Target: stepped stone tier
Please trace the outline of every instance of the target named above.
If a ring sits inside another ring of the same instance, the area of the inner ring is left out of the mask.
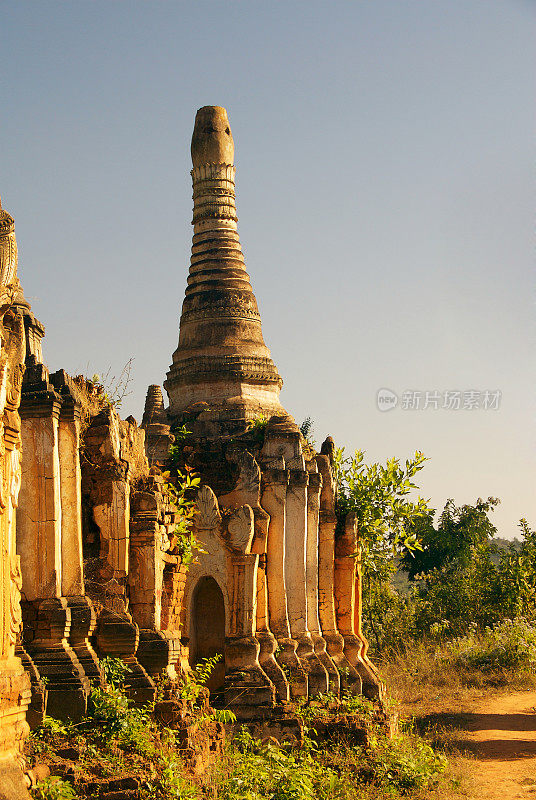
[[[182,660],[191,664],[219,653],[222,658],[212,678],[212,690],[219,692],[241,720],[275,719],[285,700],[339,690],[342,682],[351,689],[377,698],[381,692],[381,682],[367,656],[367,644],[361,632],[359,542],[355,519],[337,520],[332,466],[333,444],[328,438],[318,454],[304,438],[294,420],[283,409],[278,398],[282,382],[262,337],[260,316],[245,266],[237,231],[234,183],[234,145],[225,108],[210,106],[198,110],[192,139],[194,226],[191,262],[180,322],[179,343],[164,385],[170,402],[167,410],[159,387],[149,386],[143,420],[149,461],[163,463],[167,447],[174,441],[174,461],[202,476],[193,530],[200,548],[186,575],[181,626]]]
[[[260,315],[245,266],[237,228],[235,197],[234,145],[226,110],[216,106],[207,106],[197,112],[191,148],[194,210],[193,215],[194,232],[190,268],[180,322],[179,342],[165,384],[172,414],[184,413],[199,403],[207,403],[201,419],[210,416],[215,432],[222,429],[218,422],[231,430],[234,422],[253,418],[261,413],[284,413],[278,398],[282,382],[263,339]]]

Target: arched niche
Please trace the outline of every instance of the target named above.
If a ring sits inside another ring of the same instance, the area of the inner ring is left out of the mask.
[[[209,690],[215,692],[222,689],[225,675],[225,607],[223,594],[216,580],[210,576],[205,575],[199,579],[194,589],[190,609],[190,622],[189,626],[190,638],[190,664],[193,666],[203,659],[212,657],[217,654],[221,654],[221,659],[216,665],[207,683]]]

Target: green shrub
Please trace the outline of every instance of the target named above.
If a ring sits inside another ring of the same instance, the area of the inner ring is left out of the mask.
[[[384,736],[380,736],[372,740],[370,748],[362,752],[363,766],[361,772],[364,777],[369,779],[372,783],[383,786],[393,786],[401,790],[430,788],[436,784],[439,776],[446,768],[448,762],[444,756],[435,752],[429,745],[417,736],[413,734],[406,733],[391,739]]]
[[[71,784],[56,777],[51,777],[40,781],[36,787],[32,790],[33,796],[37,800],[72,800],[77,797]]]
[[[106,682],[114,686],[122,686],[126,675],[128,671],[126,664],[120,659],[107,656],[99,661]]]
[[[497,670],[514,670],[525,667],[536,667],[536,626],[521,618],[512,620],[506,619],[491,627],[486,627],[483,633],[479,633],[475,625],[468,635],[458,638],[447,644],[442,658],[454,667],[476,669],[486,672]]]
[[[269,420],[267,416],[261,414],[247,422],[247,430],[253,435],[254,439],[257,444],[262,444],[264,441],[266,430]]]
[[[366,750],[346,743],[342,740],[319,746],[306,736],[302,747],[280,746],[255,740],[244,729],[236,736],[227,752],[227,761],[219,768],[216,783],[220,800],[343,800],[361,800],[366,797],[399,798],[411,790],[427,789],[436,785],[447,764],[445,757],[434,752],[430,746],[413,734],[404,733],[391,741],[380,728]],[[333,701],[325,695],[312,709],[322,707],[322,700],[328,704]],[[363,707],[366,714],[371,713],[368,707]]]
[[[219,787],[219,797],[223,800],[260,800],[266,798],[281,800],[311,800],[338,797],[334,793],[338,779],[332,770],[324,768],[313,758],[311,749],[294,750],[269,743],[265,744],[251,737],[244,728],[234,740],[234,746],[228,753],[228,758]]]
[[[105,658],[101,662],[107,682],[104,688],[92,687],[88,704],[88,715],[84,721],[83,728],[92,730],[92,735],[97,739],[108,742],[115,739],[120,746],[129,748],[142,755],[150,756],[154,751],[153,732],[154,724],[150,717],[150,706],[144,709],[133,707],[133,701],[126,696],[122,686],[125,675],[128,670],[125,664],[119,659]],[[100,723],[95,728],[95,722]]]
[[[140,796],[145,800],[197,800],[200,796],[197,786],[183,776],[184,766],[178,757],[174,755],[164,755],[159,758],[158,762],[160,769],[158,778],[146,782]]]

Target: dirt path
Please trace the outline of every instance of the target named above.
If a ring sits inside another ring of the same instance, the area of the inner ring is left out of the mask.
[[[470,753],[474,757],[461,757],[459,761],[463,771],[469,773],[469,797],[475,800],[536,800],[536,691],[490,696],[459,713],[445,713],[435,716],[435,721],[453,729],[454,736],[449,741],[461,751]]]

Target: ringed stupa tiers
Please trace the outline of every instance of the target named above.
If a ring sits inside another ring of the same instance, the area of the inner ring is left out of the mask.
[[[206,411],[199,416],[226,428],[259,416],[285,413],[279,401],[279,393],[283,383],[262,336],[260,314],[245,265],[237,228],[235,193],[234,145],[226,110],[218,106],[205,106],[197,112],[191,146],[193,190],[193,236],[191,262],[180,322],[179,342],[164,386],[168,392],[170,415],[175,416],[194,409],[198,403],[206,404]]]

